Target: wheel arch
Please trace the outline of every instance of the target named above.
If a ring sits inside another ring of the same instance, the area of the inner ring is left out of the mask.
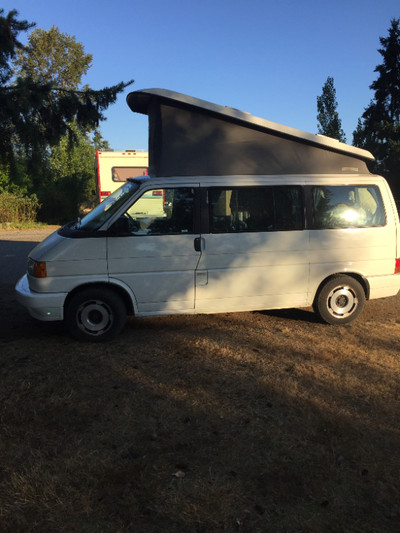
[[[66,309],[70,300],[78,293],[83,290],[89,289],[99,289],[106,288],[113,291],[121,297],[126,307],[127,315],[135,315],[135,307],[133,297],[126,288],[120,285],[114,283],[106,282],[94,282],[92,283],[86,283],[78,286],[71,290],[68,294],[64,302],[64,310]]]
[[[351,277],[360,283],[364,291],[366,300],[369,300],[370,292],[370,288],[368,280],[360,274],[355,272],[349,272],[343,271],[345,272],[338,272],[330,275],[323,279],[320,283],[315,293],[314,302],[315,302],[323,287],[330,281],[336,277],[342,276],[346,276]]]

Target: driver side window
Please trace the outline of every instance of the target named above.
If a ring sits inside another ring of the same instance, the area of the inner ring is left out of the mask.
[[[193,232],[194,196],[194,188],[169,188],[167,189],[155,189],[146,191],[126,212],[125,216],[129,219],[131,228],[130,233],[138,235],[189,234]]]

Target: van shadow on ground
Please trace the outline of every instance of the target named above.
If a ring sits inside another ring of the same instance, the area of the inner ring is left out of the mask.
[[[1,240],[1,234],[0,236],[0,285],[14,286],[18,280],[26,271],[27,257],[30,252],[39,242],[25,241]]]

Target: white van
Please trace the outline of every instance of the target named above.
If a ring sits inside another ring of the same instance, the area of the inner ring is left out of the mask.
[[[371,156],[341,144],[338,157],[354,159],[346,172],[334,173],[203,175],[142,177],[130,179],[80,221],[68,224],[42,242],[30,253],[27,274],[16,284],[17,298],[39,320],[64,320],[69,331],[75,338],[98,341],[111,339],[120,332],[129,313],[141,317],[183,313],[209,313],[313,306],[321,319],[330,324],[347,324],[359,315],[366,300],[396,295],[400,288],[400,238],[398,214],[390,189],[384,179],[366,172],[356,172],[357,159]],[[162,191],[163,209],[157,203],[143,215],[141,204],[154,191]],[[316,146],[325,151],[329,142],[325,139],[315,139]],[[156,171],[169,163],[164,159],[153,162]],[[323,162],[330,158],[329,167],[335,163],[330,154],[323,154]],[[192,163],[189,159],[185,164],[187,169]],[[303,140],[307,134],[297,134]]]
[[[64,320],[71,334],[78,338],[98,341],[112,338],[122,329],[127,313],[140,317],[181,313],[205,313],[313,306],[322,319],[331,324],[345,324],[356,318],[362,310],[365,300],[394,295],[400,290],[398,226],[398,215],[389,189],[384,178],[368,176],[338,178],[329,176],[243,177],[200,178],[198,183],[182,179],[131,179],[78,223],[69,224],[43,241],[30,253],[28,272],[17,284],[18,299],[34,317],[43,320]],[[161,187],[169,201],[164,213],[148,213],[146,219],[137,215],[137,205],[146,194]]]

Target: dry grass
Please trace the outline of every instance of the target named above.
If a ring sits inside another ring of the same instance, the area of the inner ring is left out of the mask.
[[[321,325],[309,311],[291,311],[130,320],[119,340],[102,346],[80,344],[66,337],[60,325],[36,323],[12,302],[12,291],[1,291],[0,368],[1,372],[0,509],[0,530],[6,532],[141,532],[274,532],[398,532],[400,527],[400,459],[399,440],[400,384],[398,298],[368,303],[364,314],[353,326],[338,328]]]

